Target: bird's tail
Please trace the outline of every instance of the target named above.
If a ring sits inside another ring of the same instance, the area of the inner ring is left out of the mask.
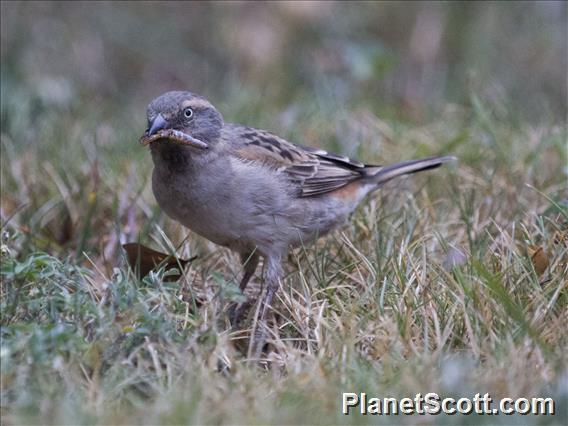
[[[389,181],[397,177],[422,171],[436,168],[447,162],[456,160],[456,157],[450,156],[446,156],[442,157],[430,157],[422,159],[406,161],[383,167],[377,166],[371,166],[366,168],[367,175],[367,179],[378,186],[380,186]]]

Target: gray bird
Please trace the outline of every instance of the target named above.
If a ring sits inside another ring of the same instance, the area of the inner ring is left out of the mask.
[[[388,181],[399,176],[435,168],[455,158],[449,156],[407,161],[384,167],[364,164],[357,161],[322,150],[293,144],[269,132],[237,124],[225,123],[222,116],[212,104],[201,96],[185,91],[172,91],[164,94],[152,101],[147,108],[148,128],[139,141],[144,145],[149,144],[154,164],[152,186],[155,197],[166,214],[198,234],[217,244],[227,247],[240,254],[244,267],[244,273],[239,287],[243,292],[258,266],[260,256],[264,258],[264,280],[266,289],[261,304],[253,345],[255,355],[260,356],[267,332],[266,317],[282,277],[282,259],[291,247],[306,244],[345,222],[349,215],[366,196]]]

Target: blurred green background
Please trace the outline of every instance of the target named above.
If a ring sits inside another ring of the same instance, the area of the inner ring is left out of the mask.
[[[144,121],[144,108],[149,100],[169,89],[188,89],[204,95],[223,107],[237,101],[240,108],[281,110],[301,100],[317,98],[324,103],[331,99],[345,108],[368,104],[380,114],[399,114],[420,120],[436,114],[439,107],[449,102],[468,103],[472,90],[497,103],[505,100],[516,109],[524,120],[548,122],[565,118],[567,93],[566,2],[344,2],[289,2],[260,4],[256,2],[137,2],[3,2],[1,31],[2,89],[2,131],[10,132],[13,118],[4,110],[7,103],[30,104],[29,127],[43,111],[82,106],[102,114],[128,111],[123,126],[140,128]],[[237,118],[247,117],[245,113],[230,107],[225,109]]]

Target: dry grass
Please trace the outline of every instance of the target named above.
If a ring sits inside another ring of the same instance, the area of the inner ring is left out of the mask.
[[[59,160],[45,160],[40,148],[18,156],[12,139],[3,135],[2,194],[3,221],[2,290],[2,418],[9,423],[266,423],[393,422],[389,419],[345,418],[339,413],[341,391],[351,391],[390,396],[406,396],[433,391],[453,397],[489,392],[493,397],[553,396],[559,405],[566,403],[566,278],[568,274],[566,235],[565,132],[562,128],[512,128],[498,121],[480,104],[470,109],[449,109],[441,120],[418,129],[380,121],[367,112],[354,112],[360,158],[378,159],[376,140],[385,161],[448,152],[460,157],[459,164],[391,184],[358,209],[350,224],[311,247],[295,250],[289,257],[286,281],[277,301],[271,344],[261,367],[246,360],[246,332],[232,332],[227,325],[226,304],[240,298],[236,285],[239,269],[236,257],[186,232],[159,212],[148,189],[149,160],[141,148],[121,159],[110,142],[120,137],[120,131],[109,126],[77,139],[78,153],[60,152]],[[125,241],[139,241],[183,257],[200,254],[179,283],[163,282],[163,270],[139,281],[126,266],[118,244]],[[549,266],[537,272],[530,256],[535,247],[543,247]],[[477,418],[476,422],[510,422],[508,418]],[[315,115],[312,128],[330,132]],[[53,134],[73,131],[51,122]],[[248,296],[255,297],[261,286],[257,278]],[[68,163],[69,154],[82,160]],[[559,416],[543,422],[559,422]]]

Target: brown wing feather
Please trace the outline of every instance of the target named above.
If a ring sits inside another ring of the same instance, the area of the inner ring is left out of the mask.
[[[298,186],[298,196],[305,197],[320,195],[339,189],[353,181],[365,177],[364,164],[322,150],[296,145],[268,132],[241,126],[231,125],[230,135],[241,143],[234,152],[237,157],[251,161],[255,161],[285,172],[293,183]],[[234,133],[239,134],[236,139]]]

